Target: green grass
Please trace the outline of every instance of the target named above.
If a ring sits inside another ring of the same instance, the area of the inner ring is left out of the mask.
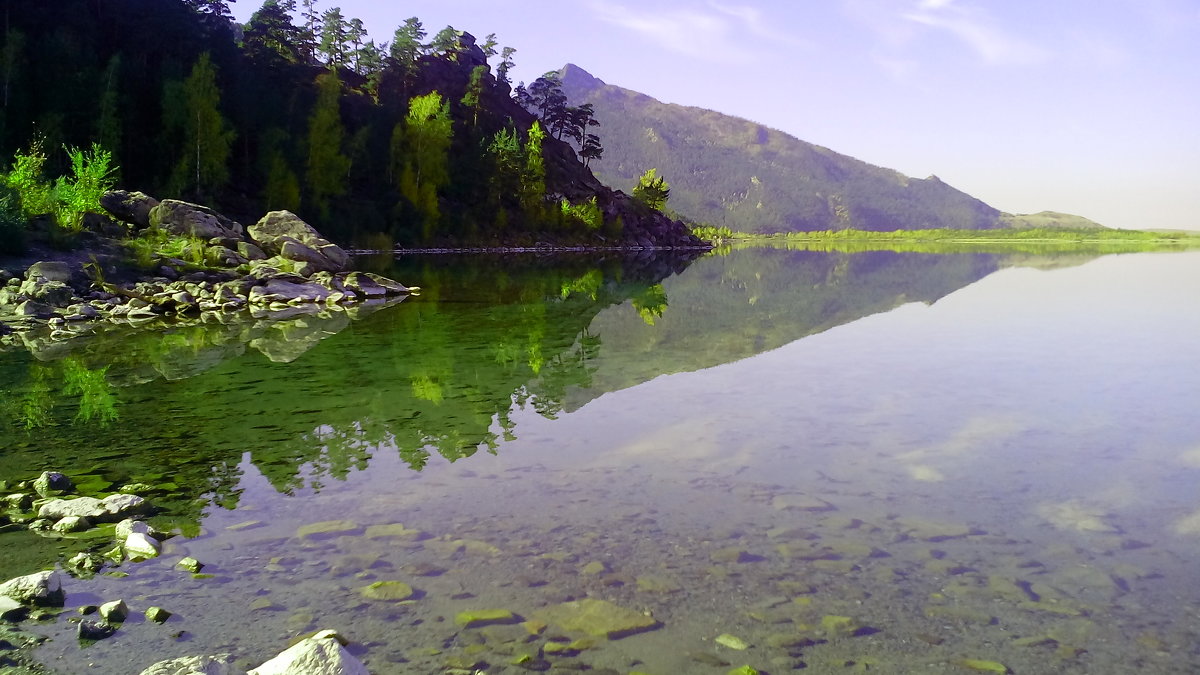
[[[754,245],[850,252],[885,249],[918,252],[966,252],[1026,250],[1030,251],[1063,250],[1147,250],[1180,247],[1200,247],[1200,233],[1178,232],[1155,232],[1098,228],[1034,227],[1015,229],[966,230],[936,229],[884,231],[843,230],[768,234],[748,234],[710,226],[693,227],[693,234],[719,245]]]

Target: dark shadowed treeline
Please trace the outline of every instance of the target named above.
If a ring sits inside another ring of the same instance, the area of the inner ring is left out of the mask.
[[[46,174],[61,175],[68,169],[65,148],[98,145],[112,153],[120,187],[213,204],[234,216],[252,220],[268,209],[293,209],[342,242],[378,247],[394,243],[588,241],[645,235],[640,219],[649,218],[596,181],[569,145],[572,127],[552,126],[514,101],[507,77],[516,49],[500,48],[493,34],[480,41],[451,27],[428,31],[415,16],[387,35],[369,36],[361,21],[309,0],[267,0],[246,25],[236,25],[222,0],[7,0],[0,9],[0,161],[5,166],[36,142],[47,152]]]

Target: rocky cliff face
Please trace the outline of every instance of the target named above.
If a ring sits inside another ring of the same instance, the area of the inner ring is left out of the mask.
[[[591,164],[604,181],[617,187],[633,185],[643,170],[656,167],[672,187],[670,208],[688,218],[741,231],[760,233],[842,229],[887,230],[936,228],[985,229],[1005,226],[998,210],[934,177],[917,179],[849,157],[743,119],[704,109],[663,103],[644,94],[608,84],[570,63],[560,71],[569,105],[594,104],[605,155]]]

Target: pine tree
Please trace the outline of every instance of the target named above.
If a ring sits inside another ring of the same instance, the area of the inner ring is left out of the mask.
[[[501,62],[497,65],[496,75],[497,81],[504,84],[509,84],[508,73],[516,64],[512,61],[512,56],[516,53],[517,49],[510,47],[504,47],[501,53]]]
[[[331,68],[339,68],[347,66],[347,49],[348,25],[343,16],[339,7],[332,7],[322,15],[322,25],[319,49],[320,53],[324,55],[326,64]]]
[[[188,77],[177,92],[182,99],[184,113],[179,120],[183,127],[186,152],[176,166],[171,183],[182,193],[190,184],[198,197],[223,186],[229,179],[227,164],[231,151],[234,133],[230,126],[220,113],[220,91],[216,78],[216,71],[206,51],[197,61]]]
[[[435,35],[429,46],[430,53],[440,56],[444,56],[452,59],[456,59],[460,43],[459,40],[460,33],[452,26],[448,25]]]
[[[243,44],[253,60],[262,62],[271,59],[278,59],[290,63],[297,63],[303,60],[305,45],[304,31],[293,24],[289,13],[296,10],[296,0],[265,0],[261,8],[253,14],[244,29]]]

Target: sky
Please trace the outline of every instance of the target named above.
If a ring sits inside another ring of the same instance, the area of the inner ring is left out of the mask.
[[[529,81],[572,62],[607,83],[638,91],[663,101],[706,108],[748,119],[868,162],[922,178],[932,175],[1004,211],[1023,214],[1051,209],[1086,216],[1110,227],[1200,229],[1200,0],[534,0],[504,3],[493,0],[320,0],[318,9],[340,6],[345,16],[362,18],[372,38],[385,42],[406,17],[418,16],[431,35],[448,24],[479,37],[496,32],[501,46],[516,47],[514,81]],[[261,4],[258,0],[237,0],[233,13],[242,22]]]

